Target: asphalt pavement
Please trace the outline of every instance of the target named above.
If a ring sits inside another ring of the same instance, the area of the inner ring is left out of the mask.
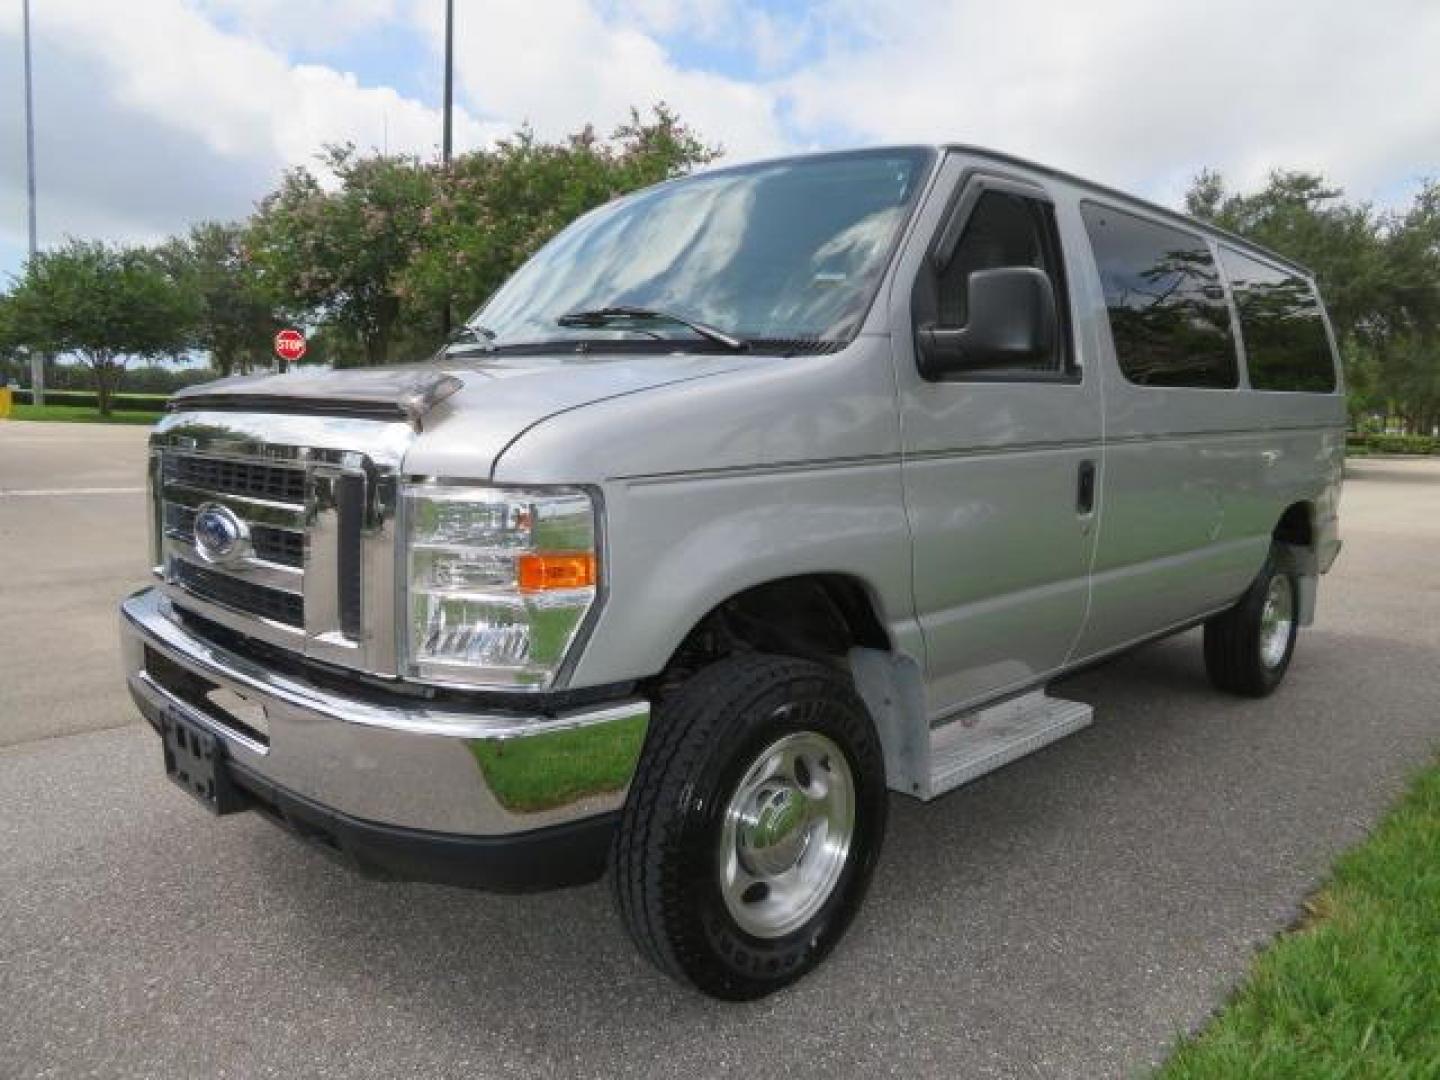
[[[651,971],[629,947],[603,885],[522,898],[360,880],[251,814],[214,820],[164,780],[156,738],[139,725],[120,680],[113,605],[145,579],[141,429],[0,422],[0,1077],[800,1076],[1117,1076],[1143,1071],[1220,1004],[1263,944],[1290,923],[1335,856],[1364,833],[1440,743],[1440,461],[1364,460],[1353,464],[1342,507],[1345,552],[1321,588],[1318,624],[1303,633],[1286,685],[1263,703],[1224,698],[1206,684],[1196,632],[1157,644],[1062,683],[1057,692],[1095,705],[1093,727],[927,806],[895,797],[887,848],[866,906],[847,939],[818,973],[756,1005],[720,1005],[678,987]]]

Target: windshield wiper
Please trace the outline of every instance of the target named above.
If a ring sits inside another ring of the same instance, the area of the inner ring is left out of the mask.
[[[488,352],[495,350],[494,340],[497,335],[493,330],[478,324],[463,324],[452,333],[447,339],[444,346],[445,351],[449,351],[453,346],[472,346]]]
[[[625,306],[611,306],[568,313],[557,318],[557,324],[564,327],[602,327],[613,322],[627,322],[662,321],[684,326],[696,334],[734,351],[743,351],[749,349],[749,341],[703,323],[672,313],[653,309]]]

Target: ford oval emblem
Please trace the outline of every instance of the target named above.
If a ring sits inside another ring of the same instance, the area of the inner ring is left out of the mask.
[[[201,507],[195,516],[193,530],[195,548],[200,555],[210,562],[225,562],[238,556],[247,538],[248,531],[242,521],[227,507],[212,503]]]

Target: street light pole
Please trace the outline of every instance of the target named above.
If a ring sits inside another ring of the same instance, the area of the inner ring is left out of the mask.
[[[27,159],[28,229],[28,246],[29,260],[33,263],[37,250],[37,225],[31,48],[30,19],[30,0],[22,0],[26,143]],[[44,405],[44,373],[45,357],[42,353],[31,350],[30,356],[31,370],[32,404]]]
[[[452,157],[453,139],[453,31],[454,9],[453,0],[446,0],[445,47],[443,123],[442,159],[447,166]]]
[[[453,0],[446,0],[445,21],[444,97],[443,106],[442,161],[447,170],[452,157],[453,141],[453,31],[454,9]],[[447,340],[451,331],[451,303],[447,296],[442,313],[442,333]]]

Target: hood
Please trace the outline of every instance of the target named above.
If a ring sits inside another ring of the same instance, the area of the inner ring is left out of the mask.
[[[385,368],[293,372],[281,375],[238,376],[188,388],[173,396],[171,409],[296,413],[406,421],[424,434],[411,452],[423,459],[425,473],[455,477],[488,477],[497,456],[524,431],[550,417],[593,403],[676,383],[718,375],[757,363],[755,358],[722,355],[649,353],[479,357]]]

